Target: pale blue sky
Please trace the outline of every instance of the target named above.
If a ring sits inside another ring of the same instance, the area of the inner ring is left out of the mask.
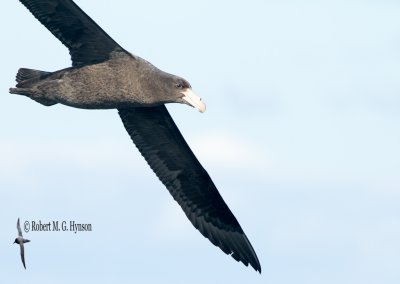
[[[262,276],[228,257],[197,232],[134,147],[115,111],[84,111],[59,105],[46,108],[26,98],[8,94],[18,67],[27,67],[51,71],[70,66],[68,51],[17,0],[3,2],[1,11],[2,47],[0,114],[0,209],[0,244],[1,282],[30,283],[132,283],[400,283],[400,23],[400,3],[393,1],[240,1],[122,1],[76,1],[98,24],[126,49],[148,60],[163,70],[185,77],[208,105],[204,115],[184,105],[167,106],[181,131],[238,219],[258,254],[263,270]],[[16,235],[15,223],[19,216],[22,220],[70,220],[92,223],[93,232],[76,234],[65,232],[30,232],[25,236],[33,241],[26,246],[27,271],[23,270],[17,246],[11,245]]]

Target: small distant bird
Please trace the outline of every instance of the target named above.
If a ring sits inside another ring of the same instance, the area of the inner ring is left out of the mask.
[[[30,242],[30,240],[26,239],[23,238],[22,231],[20,225],[20,220],[18,217],[17,226],[18,232],[18,236],[15,240],[14,243],[16,243],[20,245],[20,250],[21,258],[24,268],[26,269],[24,254],[24,243]]]

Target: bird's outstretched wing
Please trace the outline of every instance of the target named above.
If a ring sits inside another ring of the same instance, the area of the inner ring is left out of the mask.
[[[22,243],[20,243],[20,253],[22,262],[25,269],[26,269],[24,254],[24,244]]]
[[[121,51],[125,52],[123,48],[120,46],[82,10],[71,0],[20,0],[39,21],[56,37],[69,49],[73,66],[80,66],[102,62],[110,58],[112,52]]]
[[[119,109],[119,114],[128,133],[147,162],[181,207],[194,226],[215,245],[227,254],[231,255],[235,260],[243,262],[246,266],[250,264],[255,270],[261,272],[261,267],[255,252],[235,217],[222,198],[208,174],[201,165],[185,141],[164,105],[160,106],[126,109]]]
[[[18,218],[17,224],[18,236],[22,237],[22,231],[20,225],[20,219]]]

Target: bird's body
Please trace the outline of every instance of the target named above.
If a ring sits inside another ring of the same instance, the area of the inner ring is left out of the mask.
[[[20,236],[15,239],[15,243],[20,244],[20,245],[31,241],[27,239],[24,239],[24,238]]]
[[[47,72],[25,69],[20,71],[33,76],[19,82],[16,88],[11,88],[11,93],[15,93],[25,95],[39,102],[43,101],[51,105],[58,103],[73,107],[87,109],[108,109],[123,108],[156,106],[162,104],[174,102],[175,97],[170,97],[163,95],[158,96],[157,94],[164,94],[168,92],[168,88],[162,84],[172,77],[179,81],[180,78],[162,71],[143,59],[139,57],[131,55],[125,52],[114,52],[109,60],[103,62],[77,67],[72,67],[54,72]],[[37,76],[41,74],[42,78]],[[171,87],[174,87],[173,81]]]
[[[21,68],[16,75],[17,87],[10,89],[10,93],[24,95],[44,105],[49,106],[59,103],[69,106],[87,109],[109,109],[116,108],[129,135],[149,165],[174,198],[179,204],[190,221],[203,235],[227,254],[260,272],[261,267],[255,252],[237,220],[224,201],[207,172],[201,165],[187,144],[166,108],[164,103],[180,103],[192,106],[204,113],[206,105],[193,92],[189,83],[183,78],[161,71],[145,60],[131,54],[123,49],[71,0],[20,0],[43,25],[69,49],[72,61],[72,67],[54,72],[50,72]]]

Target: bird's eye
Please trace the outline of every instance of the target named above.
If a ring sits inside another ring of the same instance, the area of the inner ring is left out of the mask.
[[[181,89],[183,88],[183,85],[181,83],[177,83],[176,86],[176,88]]]

